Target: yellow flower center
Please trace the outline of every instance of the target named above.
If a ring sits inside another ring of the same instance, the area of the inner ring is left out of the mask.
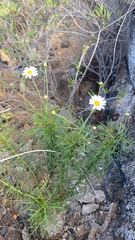
[[[30,70],[26,73],[28,74],[32,74],[32,71]]]
[[[95,101],[94,104],[94,105],[99,106],[100,104],[100,102],[99,101]]]

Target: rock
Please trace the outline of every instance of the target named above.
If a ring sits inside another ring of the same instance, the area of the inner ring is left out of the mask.
[[[58,79],[56,86],[56,91],[54,92],[57,92],[57,96],[54,96],[58,98],[57,99],[61,104],[66,101],[68,101],[69,95],[68,81],[63,79]]]
[[[58,61],[54,61],[54,59],[51,63],[52,68],[55,69],[60,66],[60,62]]]
[[[86,81],[85,81],[81,83],[80,86],[80,91],[84,97],[86,95],[87,95],[89,91],[91,94],[91,89],[94,93],[98,88],[97,84],[98,86],[98,84],[94,82]]]
[[[5,215],[6,215],[7,212],[5,208],[2,212],[3,217]]]
[[[71,200],[72,199],[68,200],[67,200],[66,204],[70,207],[70,209],[74,210],[78,209],[78,205],[79,207],[80,205],[77,199]]]
[[[74,239],[79,240],[81,240],[85,238],[85,236],[86,238],[89,233],[91,229],[91,224],[90,226],[89,222],[82,224],[76,227],[75,229],[76,237],[75,235]]]
[[[72,115],[69,109],[68,110],[64,109],[62,109],[59,114],[65,118],[71,118]]]
[[[76,69],[72,68],[68,70],[67,71],[67,72],[62,75],[62,79],[66,80],[67,82],[68,80],[69,79],[75,77],[76,73]],[[69,83],[69,85],[70,85],[70,84]]]
[[[49,49],[52,50],[57,50],[58,48],[59,47],[55,44],[53,44],[53,46]],[[46,47],[46,46],[45,45],[45,47]]]
[[[62,81],[67,81],[68,83],[68,73],[66,73],[61,76],[61,78],[64,80]]]
[[[12,66],[12,63],[8,55],[0,48],[0,57],[3,62],[5,62],[10,66]]]
[[[75,225],[78,221],[80,217],[81,213],[81,207],[79,204],[78,207],[77,205],[75,209],[70,211],[66,216],[65,222],[69,224],[69,225],[74,227]]]
[[[125,175],[118,164],[116,165],[115,166],[114,163],[112,168],[108,170],[105,180],[104,185],[104,190],[106,198],[111,202],[119,202],[117,201],[122,200],[123,196],[123,188],[125,181]]]
[[[1,231],[1,235],[5,236],[7,234],[8,230],[8,228],[7,227],[3,227]]]
[[[95,195],[90,193],[89,192],[89,196],[88,194],[83,197],[80,199],[79,200],[80,203],[94,203],[95,199]]]
[[[110,207],[108,214],[107,214],[104,222],[102,226],[101,226],[95,222],[94,222],[91,224],[92,228],[88,236],[88,240],[93,240],[95,239],[95,235],[96,233],[100,234],[104,234],[102,233],[106,232],[107,229],[109,224],[114,216],[115,212],[116,212],[116,208],[114,203],[111,203],[109,209]],[[109,238],[105,238],[107,239],[109,240]]]
[[[103,202],[105,199],[105,195],[103,191],[101,190],[96,190],[94,191],[96,195],[96,199],[98,202],[99,203]]]
[[[75,68],[71,68],[70,71],[70,73],[71,77],[75,77],[76,75],[76,69]]]
[[[68,40],[62,40],[61,46],[62,48],[66,48],[69,47],[70,43]]]
[[[126,119],[126,113],[129,113],[130,115],[127,120],[129,124],[134,125],[135,113],[134,109],[135,103],[135,99],[134,88],[132,84],[130,83],[130,79],[128,71],[125,60],[123,58],[122,62],[122,66],[120,70],[118,75],[117,80],[113,86],[112,85],[110,90],[111,90],[108,94],[109,101],[107,101],[107,106],[109,114],[109,116],[112,120],[117,122],[117,123],[121,122]],[[117,95],[121,96],[120,95],[118,91],[118,87],[123,93],[123,94],[127,93],[121,103],[119,100],[117,97]]]
[[[66,211],[61,211],[61,212],[55,215],[54,217],[52,216],[53,221],[48,221],[46,228],[44,225],[40,226],[41,234],[45,229],[49,237],[49,239],[54,240],[61,236],[62,234],[62,232],[65,220]]]
[[[50,57],[55,55],[53,51],[49,51],[49,55]]]
[[[135,59],[134,57],[135,53],[135,26],[134,28],[135,24],[135,14],[133,10],[131,17],[130,24],[130,36],[128,42],[128,64],[130,76],[130,79],[133,84],[133,85],[135,89],[135,69],[134,71]]]
[[[97,220],[96,221],[99,225],[103,225],[105,218],[107,214],[107,212],[102,211],[98,211],[100,212],[97,212],[97,217],[96,215]]]
[[[92,125],[96,125],[98,120],[98,118],[96,114],[96,112],[93,112],[92,115],[90,110],[89,112],[89,110],[87,111],[86,111],[82,113],[83,121],[85,121],[88,117],[90,115],[91,114],[90,118],[88,121],[88,123]],[[100,114],[100,113],[99,112],[99,114]]]
[[[10,84],[11,83],[13,83],[18,77],[13,71],[7,70],[2,73],[4,74],[2,74],[5,81]]]
[[[14,231],[11,231],[5,236],[4,240],[23,240],[22,237],[22,236],[21,232],[17,230],[12,230]]]
[[[30,128],[31,127],[27,124],[26,123],[23,127],[24,130],[29,130]]]
[[[82,215],[86,215],[94,212],[99,208],[99,205],[97,204],[92,203],[90,204],[83,205],[82,210]]]
[[[66,93],[66,91],[70,91],[68,89],[68,82],[67,81],[63,79],[59,79],[58,82],[57,89],[58,93],[59,91],[60,97]]]
[[[69,111],[71,110],[62,109],[59,114],[60,115],[65,118],[67,119],[72,123],[74,123],[76,119],[77,118],[73,117],[71,112]]]

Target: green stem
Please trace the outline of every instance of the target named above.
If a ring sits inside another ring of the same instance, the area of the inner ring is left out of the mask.
[[[33,78],[32,77],[32,81],[35,87],[39,97],[43,106],[44,106],[44,104],[39,91]]]
[[[86,125],[86,124],[88,121],[94,110],[93,108],[91,112],[83,124],[80,130],[80,134],[81,133]]]
[[[47,67],[45,67],[46,82],[47,92],[47,97],[48,95],[48,84],[47,71]]]
[[[37,199],[36,199],[29,194],[21,192],[21,191],[8,184],[4,181],[0,179],[0,182],[5,185],[9,187],[11,189],[17,192],[22,195],[27,197],[28,198],[34,199],[34,201],[38,202]]]

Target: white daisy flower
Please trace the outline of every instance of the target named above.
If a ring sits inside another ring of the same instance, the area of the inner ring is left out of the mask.
[[[106,101],[103,97],[95,95],[93,96],[92,97],[89,101],[90,102],[88,103],[93,105],[93,109],[95,109],[101,111],[102,108],[103,110],[106,104]]]
[[[29,68],[27,67],[25,68],[22,74],[23,75],[24,75],[26,79],[27,77],[31,79],[32,76],[37,76],[38,74],[37,69],[35,67],[31,66]]]

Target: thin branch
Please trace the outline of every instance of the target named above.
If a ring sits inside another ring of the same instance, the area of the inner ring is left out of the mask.
[[[15,155],[4,159],[0,160],[0,162],[5,162],[3,161],[9,160],[13,158],[27,154],[37,152],[55,152],[57,151],[47,150],[31,150],[33,151],[28,151],[18,154]]]

